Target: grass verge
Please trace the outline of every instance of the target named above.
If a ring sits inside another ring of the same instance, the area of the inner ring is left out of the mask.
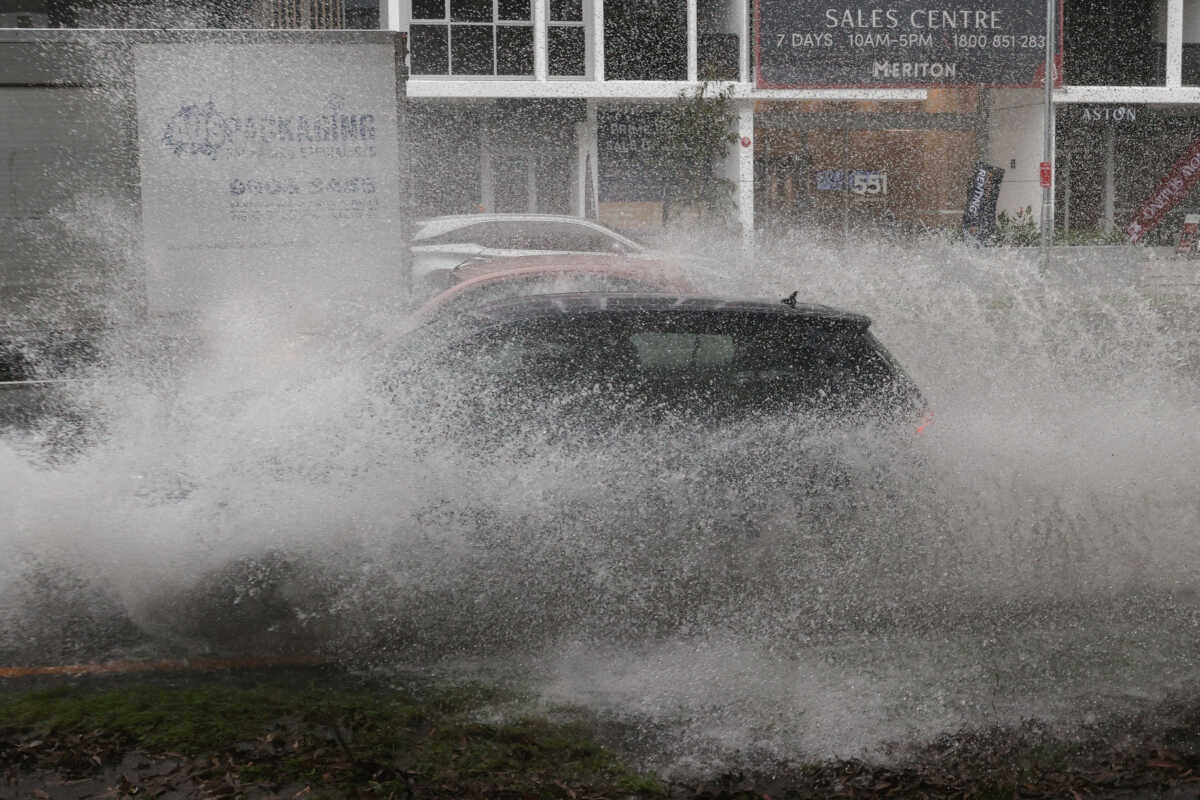
[[[1193,693],[1136,717],[1079,730],[1066,738],[1041,723],[947,734],[925,744],[909,743],[883,764],[836,759],[819,763],[758,765],[755,772],[711,774],[690,782],[667,782],[631,768],[596,738],[608,740],[599,721],[564,724],[505,711],[532,706],[529,699],[487,683],[448,685],[422,676],[374,682],[331,667],[90,678],[47,687],[0,683],[0,797],[78,800],[101,797],[207,798],[573,798],[577,800],[628,800],[632,798],[690,798],[694,800],[800,800],[804,798],[1190,798],[1200,797],[1200,704]]]
[[[593,741],[580,726],[527,717],[481,722],[480,712],[508,699],[487,686],[426,687],[415,693],[384,686],[331,686],[326,677],[275,674],[256,677],[191,676],[185,681],[128,684],[90,683],[0,696],[0,765],[11,765],[27,775],[55,773],[66,781],[85,779],[108,766],[117,787],[135,795],[143,783],[148,796],[158,796],[152,789],[180,790],[189,786],[216,796],[393,797],[654,797],[664,793],[656,780],[627,768],[611,751]],[[171,763],[163,776],[163,758]]]

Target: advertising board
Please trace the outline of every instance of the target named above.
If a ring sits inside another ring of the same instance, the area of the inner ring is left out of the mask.
[[[1159,225],[1169,212],[1188,196],[1194,187],[1200,180],[1200,138],[1197,138],[1162,178],[1153,192],[1138,209],[1125,230],[1131,242],[1139,242]]]
[[[282,43],[181,41],[135,43],[134,54],[147,303],[153,311],[168,312],[199,308],[241,288],[268,292],[286,302],[290,296],[320,297],[332,300],[379,296],[402,285],[403,236],[394,44],[382,42],[332,42],[312,39]]]
[[[997,228],[996,211],[1001,182],[1005,173],[1004,169],[982,162],[977,162],[969,185],[962,223],[964,238],[979,244],[989,244],[995,236]]]
[[[871,6],[797,0],[755,0],[755,49],[758,88],[910,88],[962,86],[1033,87],[1042,85],[1046,50],[1046,4],[1037,0],[983,0],[968,7],[928,0],[896,0]],[[1062,53],[1062,12],[1059,0],[1056,53]],[[1061,85],[1061,68],[1054,80]]]

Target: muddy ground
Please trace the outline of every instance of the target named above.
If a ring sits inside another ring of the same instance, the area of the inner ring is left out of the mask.
[[[382,683],[323,667],[295,669],[214,670],[117,676],[56,675],[30,679],[0,679],[0,796],[3,800],[111,798],[574,798],[578,800],[620,798],[826,798],[1200,798],[1200,703],[1177,700],[1137,717],[1098,725],[1067,739],[1032,721],[1018,728],[960,732],[877,763],[851,760],[760,765],[752,769],[667,779],[638,769],[640,757],[619,725],[520,716],[483,722],[481,711],[511,699],[493,687]]]

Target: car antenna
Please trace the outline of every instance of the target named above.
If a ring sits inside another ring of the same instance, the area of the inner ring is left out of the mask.
[[[792,292],[788,297],[784,298],[781,302],[791,308],[796,308],[797,300],[798,290]]]

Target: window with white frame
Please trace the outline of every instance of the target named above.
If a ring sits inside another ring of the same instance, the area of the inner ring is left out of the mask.
[[[502,76],[532,76],[534,71],[534,37],[532,17],[532,0],[412,0],[410,31],[411,73],[415,75]]]
[[[534,72],[534,37],[532,0],[413,0],[410,27],[411,75],[493,76],[532,76]],[[549,0],[547,20],[548,71],[551,76],[579,77],[586,75],[586,29],[585,0]]]
[[[548,29],[547,33],[548,71],[551,76],[584,76],[586,72],[586,33],[584,0],[549,0]]]

